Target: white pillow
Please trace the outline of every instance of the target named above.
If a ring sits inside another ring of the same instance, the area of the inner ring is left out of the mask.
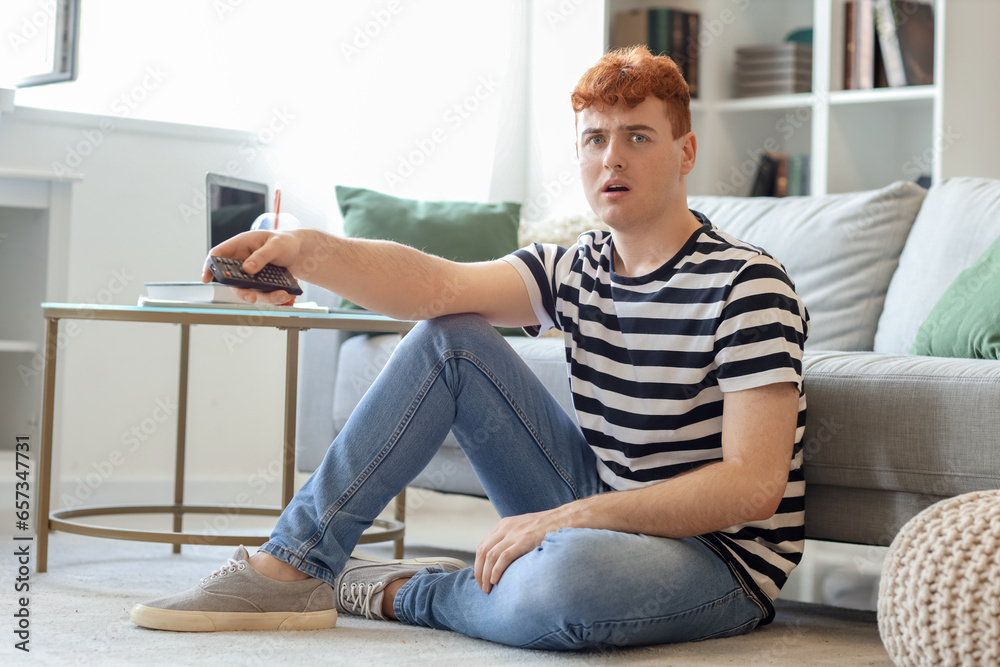
[[[720,229],[748,243],[761,247],[785,266],[810,314],[810,333],[805,347],[812,350],[860,351],[873,349],[875,334],[889,285],[908,235],[927,191],[912,183],[898,182],[880,190],[819,196],[776,198],[718,197],[689,197],[689,207],[704,214]]]

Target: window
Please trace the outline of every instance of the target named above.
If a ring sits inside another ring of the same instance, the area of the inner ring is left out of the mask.
[[[0,34],[5,35],[7,44],[2,54],[2,65],[3,78],[0,85],[14,87],[33,86],[75,79],[78,30],[79,0],[6,0],[4,10],[0,16]]]

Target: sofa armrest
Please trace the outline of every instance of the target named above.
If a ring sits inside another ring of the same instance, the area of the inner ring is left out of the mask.
[[[1000,450],[996,435],[1000,429],[1000,362],[884,354],[869,352],[807,352],[804,360],[805,386],[808,409],[804,440],[807,534],[812,537],[885,545],[912,514],[943,498],[978,490],[1000,488]]]

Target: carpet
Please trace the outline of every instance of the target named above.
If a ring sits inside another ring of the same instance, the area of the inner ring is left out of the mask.
[[[133,604],[185,589],[222,564],[232,551],[231,547],[186,547],[178,556],[166,545],[100,539],[54,532],[50,542],[49,572],[30,574],[30,655],[14,649],[16,597],[9,582],[16,580],[17,563],[7,555],[2,560],[3,596],[0,659],[5,664],[59,665],[249,665],[433,665],[437,667],[452,665],[770,665],[892,665],[880,641],[874,612],[856,611],[813,604],[779,601],[776,621],[745,636],[678,645],[567,653],[515,649],[451,633],[342,615],[336,629],[316,631],[194,634],[153,631],[134,626],[127,617]],[[409,545],[407,556],[448,555],[471,561],[470,553]],[[376,544],[365,549],[387,557],[390,547]]]

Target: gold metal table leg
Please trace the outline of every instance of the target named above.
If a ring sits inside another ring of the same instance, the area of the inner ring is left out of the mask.
[[[36,521],[37,543],[36,570],[40,572],[47,572],[47,557],[51,487],[53,436],[55,401],[56,370],[59,318],[48,318],[46,324],[45,358],[44,367],[41,447],[38,476],[38,492]]]
[[[282,456],[282,488],[281,505],[282,509],[288,505],[294,494],[295,445],[296,429],[297,381],[298,357],[298,337],[299,329],[290,327],[286,330],[286,363],[284,419],[284,438]]]
[[[395,513],[394,518],[401,526],[405,526],[406,502],[406,489],[404,488],[397,496],[395,500]],[[394,541],[394,559],[402,559],[404,555],[404,538],[402,532],[397,540]]]
[[[182,508],[184,501],[184,476],[185,470],[187,406],[190,336],[190,324],[182,323],[181,328],[179,373],[177,431],[174,490],[174,505]],[[183,529],[183,511],[175,511],[173,515],[173,532],[180,533]],[[181,553],[181,544],[176,542],[173,546],[173,553]]]

